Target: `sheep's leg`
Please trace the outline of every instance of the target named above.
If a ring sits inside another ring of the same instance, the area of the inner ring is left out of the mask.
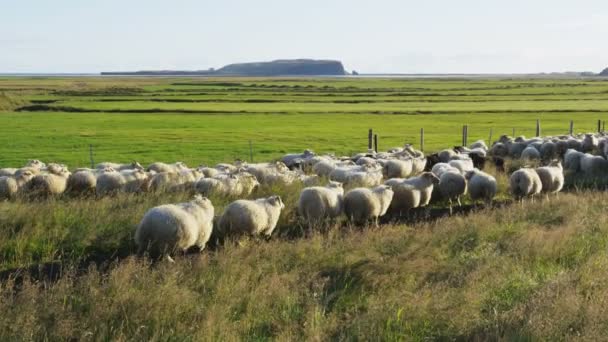
[[[460,198],[460,196],[458,196],[457,199],[458,206],[461,207],[462,205]]]
[[[449,203],[449,215],[451,216],[453,213],[452,204],[452,200],[450,199],[452,198],[448,199]]]
[[[166,260],[171,263],[175,263],[175,260],[168,254],[166,254]]]

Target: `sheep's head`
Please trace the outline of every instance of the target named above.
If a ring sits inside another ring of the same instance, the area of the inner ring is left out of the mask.
[[[284,172],[289,171],[289,169],[283,162],[277,161],[275,164],[275,168],[280,172]]]
[[[212,203],[211,202],[208,198],[203,196],[199,194],[196,194],[193,199],[192,202],[193,202],[197,205],[204,208],[212,207]]]
[[[181,169],[188,169],[187,165],[185,163],[181,162],[176,162],[175,164],[176,168]]]
[[[434,173],[430,172],[425,172],[421,174],[421,177],[429,181],[433,184],[436,185],[439,183],[439,179]]]
[[[39,161],[41,160],[33,159],[35,160],[28,160],[27,164],[26,162],[26,167],[32,167],[40,169],[46,166],[43,162]]]
[[[270,204],[275,207],[279,207],[280,209],[284,209],[285,207],[285,206],[280,196],[275,195],[268,198],[267,201]]]
[[[303,155],[307,157],[311,157],[315,155],[315,154],[312,150],[308,149],[306,149],[303,154]]]
[[[470,170],[466,172],[465,172],[464,176],[467,181],[469,181],[477,172],[477,170]]]

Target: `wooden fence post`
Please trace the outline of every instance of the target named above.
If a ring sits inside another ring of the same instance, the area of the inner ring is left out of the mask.
[[[376,134],[374,134],[374,150],[377,154],[378,150],[378,135]]]
[[[93,147],[91,143],[89,146],[89,154],[91,166],[92,169],[96,168],[95,167],[94,159],[93,154]]]
[[[597,132],[600,133],[601,131],[601,120],[598,119],[597,126]]]
[[[370,128],[368,132],[368,150],[371,150],[373,146],[372,145],[373,134],[373,130]]]
[[[423,153],[424,151],[424,128],[421,128],[420,131],[420,149]]]
[[[541,128],[540,121],[538,118],[536,121],[536,137],[540,137],[541,135]]]
[[[570,120],[569,135],[572,136],[573,134],[573,129],[574,125],[573,120]]]
[[[488,142],[488,146],[491,146],[492,144],[493,128],[490,128],[490,130]]]

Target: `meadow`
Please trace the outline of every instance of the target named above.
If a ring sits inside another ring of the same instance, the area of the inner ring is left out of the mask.
[[[286,153],[310,148],[320,153],[349,154],[367,149],[367,130],[372,127],[379,137],[379,148],[384,149],[409,143],[419,147],[421,127],[425,130],[425,150],[429,152],[461,143],[461,125],[469,124],[469,141],[489,138],[491,128],[494,139],[502,134],[535,135],[535,121],[540,118],[544,135],[567,134],[571,119],[577,132],[596,131],[598,120],[605,120],[608,107],[608,82],[601,79],[569,80],[539,79],[443,79],[439,80],[409,79],[225,79],[101,78],[0,78],[0,94],[9,99],[0,109],[4,124],[0,128],[0,166],[20,166],[24,160],[35,157],[63,162],[71,166],[90,165],[89,149],[92,145],[94,161],[113,160],[123,162],[137,160],[143,163],[181,160],[191,165],[212,164],[240,159],[257,161],[277,158]]]
[[[427,341],[437,340],[603,340],[607,329],[608,214],[605,209],[608,192],[570,188],[561,195],[522,205],[510,202],[506,175],[488,166],[499,182],[499,195],[494,207],[472,207],[469,200],[450,217],[441,201],[407,219],[386,218],[379,228],[351,226],[342,219],[322,231],[308,232],[294,212],[301,185],[259,188],[251,197],[280,194],[286,204],[274,237],[268,241],[251,238],[210,245],[203,251],[177,257],[175,263],[154,263],[134,256],[133,232],[144,212],[155,205],[187,201],[190,193],[119,195],[111,198],[63,197],[36,201],[18,199],[0,203],[0,335],[0,340],[317,340]],[[193,166],[248,158],[251,140],[254,161],[265,161],[308,148],[321,153],[351,154],[367,149],[367,130],[372,127],[380,137],[379,150],[408,143],[418,144],[420,127],[425,128],[425,152],[460,144],[462,124],[469,124],[469,141],[507,134],[534,135],[536,118],[541,120],[543,135],[568,133],[569,120],[575,120],[575,132],[596,131],[597,120],[605,120],[608,101],[608,82],[601,79],[229,79],[101,78],[0,78],[0,167],[18,166],[31,158],[68,163],[69,167],[89,166],[89,145],[93,145],[94,161],[183,161]],[[233,198],[210,197],[218,214]]]

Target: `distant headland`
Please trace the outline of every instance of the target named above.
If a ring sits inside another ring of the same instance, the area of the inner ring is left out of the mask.
[[[168,70],[150,71],[118,72],[101,72],[101,75],[168,76],[258,76],[262,77],[269,76],[340,76],[349,74],[344,68],[340,61],[330,60],[297,59],[291,60],[276,60],[268,62],[259,62],[230,64],[218,69],[214,69],[191,71]]]

